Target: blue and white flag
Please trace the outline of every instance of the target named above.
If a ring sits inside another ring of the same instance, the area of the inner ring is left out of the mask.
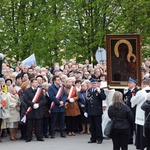
[[[33,62],[36,66],[36,62],[35,55],[33,52],[33,54],[24,60],[22,62],[23,65],[27,66],[31,66],[31,65]]]

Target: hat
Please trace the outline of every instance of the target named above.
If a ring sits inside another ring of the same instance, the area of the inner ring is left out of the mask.
[[[5,83],[8,81],[10,81],[12,85],[12,79],[7,78],[9,79],[5,79]]]
[[[97,79],[93,79],[92,78],[91,83],[93,83],[93,84],[98,82],[98,80]]]
[[[57,70],[57,69],[53,71],[53,75],[55,72],[60,72],[60,70]]]
[[[136,80],[134,80],[134,79],[130,77],[128,81],[128,82],[132,82],[136,84]]]
[[[4,78],[0,78],[0,82],[5,82]]]

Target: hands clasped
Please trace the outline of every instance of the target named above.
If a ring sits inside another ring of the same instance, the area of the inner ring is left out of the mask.
[[[33,109],[35,109],[39,108],[39,104],[37,103],[36,102],[33,106]]]
[[[69,102],[73,103],[75,101],[72,97],[71,99],[70,97]]]

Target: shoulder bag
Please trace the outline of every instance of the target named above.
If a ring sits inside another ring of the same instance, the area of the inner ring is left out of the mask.
[[[2,107],[2,119],[12,118],[11,117],[11,116],[9,111],[10,110],[4,107]]]
[[[104,130],[104,135],[105,135],[110,138],[111,138],[112,133],[114,125],[114,120],[109,120],[107,124],[106,125],[105,129]]]

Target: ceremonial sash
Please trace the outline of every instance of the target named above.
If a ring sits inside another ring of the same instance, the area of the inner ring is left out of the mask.
[[[61,86],[58,91],[56,95],[56,98],[59,99],[61,95],[63,90],[63,86]],[[51,111],[54,107],[55,106],[55,102],[52,102],[49,110],[49,113],[51,113]]]
[[[42,90],[42,88],[38,88],[36,93],[32,101],[34,103],[36,103],[39,97]],[[32,112],[32,107],[28,107],[28,108],[24,116],[21,120],[23,123],[26,123],[26,116],[31,110]]]
[[[74,93],[75,87],[73,86],[71,86],[68,97],[67,99],[68,99],[72,98]],[[68,102],[66,102],[65,105],[66,109],[68,105]]]

